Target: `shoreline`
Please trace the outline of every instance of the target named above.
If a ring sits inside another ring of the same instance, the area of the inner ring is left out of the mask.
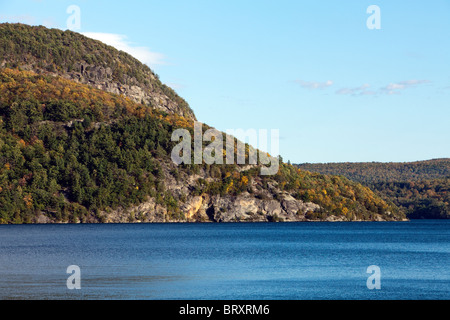
[[[132,222],[60,222],[38,223],[23,223],[17,224],[13,223],[5,224],[0,224],[0,226],[25,225],[52,225],[56,226],[61,225],[163,225],[165,224],[180,225],[184,224],[189,225],[224,225],[237,224],[235,225],[244,224],[299,224],[322,223],[331,223],[336,224],[343,223],[347,224],[356,223],[387,223],[421,221],[446,220],[448,219],[405,219],[401,220],[355,220],[351,221],[339,220],[314,220],[292,221],[238,221],[232,222],[228,221],[224,222],[202,221],[178,221],[156,222],[142,222],[138,221]]]

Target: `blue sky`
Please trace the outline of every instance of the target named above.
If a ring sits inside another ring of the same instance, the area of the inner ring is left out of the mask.
[[[310,162],[413,161],[450,156],[450,0],[419,1],[345,0],[290,1],[236,0],[94,1],[34,0],[0,1],[0,22],[24,22],[67,30],[68,7],[73,4],[80,8],[81,28],[77,31],[102,40],[134,55],[158,73],[162,81],[171,86],[190,104],[199,120],[219,129],[280,129],[280,152],[284,160],[296,163]],[[371,4],[380,7],[381,29],[370,30],[365,23],[371,15],[365,11]]]

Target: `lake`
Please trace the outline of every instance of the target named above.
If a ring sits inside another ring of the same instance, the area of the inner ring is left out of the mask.
[[[381,299],[385,300],[450,299],[450,220],[417,220],[409,222],[294,223],[194,224],[124,224],[66,225],[0,225],[0,299],[111,299],[132,300],[136,299],[195,300],[331,300],[354,299],[358,300]],[[66,272],[69,265],[79,265],[81,289],[68,290],[66,282],[70,275]],[[368,277],[367,268],[372,265],[379,266],[381,288],[369,290],[367,284]]]

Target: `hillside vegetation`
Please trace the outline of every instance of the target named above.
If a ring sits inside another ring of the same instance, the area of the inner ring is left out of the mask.
[[[305,172],[282,162],[276,175],[262,177],[259,165],[231,165],[185,164],[177,166],[171,159],[171,153],[175,145],[171,140],[172,133],[179,128],[187,129],[193,135],[195,115],[186,102],[171,89],[163,84],[150,69],[128,54],[74,32],[15,24],[0,24],[0,223],[107,222],[143,222],[198,221],[228,222],[241,221],[296,221],[319,220],[343,221],[360,220],[404,220],[404,214],[392,203],[384,200],[362,185],[342,177]],[[226,149],[219,153],[226,157]],[[250,147],[246,145],[247,157]],[[203,125],[204,130],[211,127]]]
[[[321,172],[325,174],[342,175],[347,177],[352,180],[368,184],[384,182],[415,181],[450,178],[450,159],[435,159],[433,160],[412,162],[400,163],[382,163],[378,162],[362,163],[333,163],[313,164],[307,163],[296,165],[308,171]]]
[[[395,205],[383,200],[368,188],[342,177],[310,173],[283,163],[275,176],[260,176],[258,166],[218,165],[175,165],[169,156],[175,144],[171,141],[171,133],[177,128],[186,128],[192,132],[192,120],[176,114],[168,114],[152,107],[137,103],[127,97],[113,94],[57,76],[5,68],[0,70],[0,223],[61,222],[214,221],[293,221],[337,219],[342,220],[402,220],[404,216]]]
[[[339,175],[363,184],[378,192],[385,200],[391,201],[402,208],[409,218],[432,218],[436,219],[443,218],[450,219],[450,159],[437,159],[433,160],[406,163],[341,163],[319,164],[301,164],[296,167],[313,172],[319,172],[323,174],[335,175]]]
[[[130,55],[124,52],[75,32],[56,29],[48,29],[42,26],[37,27],[20,24],[6,24],[0,24],[0,66],[10,68],[19,67],[26,70],[57,75],[113,93],[122,94],[129,97],[137,103],[142,103],[169,113],[176,113],[190,119],[195,119],[195,115],[185,100],[177,95],[174,90],[162,83],[157,75],[148,67]]]

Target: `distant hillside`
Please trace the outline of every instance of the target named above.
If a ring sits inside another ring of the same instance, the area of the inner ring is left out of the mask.
[[[330,175],[339,175],[363,184],[380,193],[384,199],[390,201],[403,208],[409,218],[450,218],[450,159],[436,159],[432,160],[404,163],[340,163],[318,164],[303,164],[295,165],[299,168],[312,172],[317,172]]]
[[[365,163],[336,163],[314,164],[305,163],[297,165],[301,169],[315,172],[320,172],[324,174],[337,175],[342,175],[352,180],[367,184],[383,182],[414,181],[450,178],[450,159],[435,159],[433,160],[402,163],[381,163],[377,162]]]
[[[0,67],[19,68],[26,70],[50,73],[109,92],[128,96],[136,102],[148,105],[169,113],[175,113],[189,119],[195,119],[195,115],[185,100],[178,96],[173,89],[161,83],[158,77],[150,68],[128,54],[118,50],[99,41],[88,38],[78,33],[56,29],[48,29],[41,26],[37,27],[20,24],[0,24]]]

